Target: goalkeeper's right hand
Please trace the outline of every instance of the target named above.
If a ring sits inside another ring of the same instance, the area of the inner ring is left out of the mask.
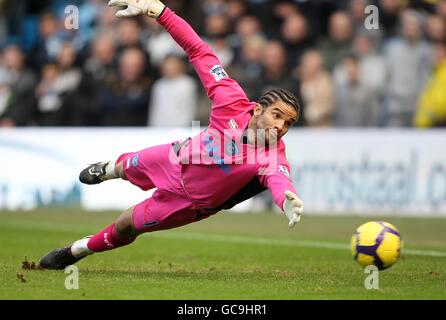
[[[115,14],[118,17],[132,17],[144,14],[146,14],[150,17],[156,19],[160,16],[166,6],[159,0],[110,0],[108,4],[111,7],[127,7],[126,9],[120,10]]]
[[[288,224],[290,228],[294,227],[294,225],[300,221],[302,213],[303,213],[303,203],[298,197],[296,194],[288,190],[286,191],[285,192],[285,200],[283,204],[283,210],[285,214],[288,218],[289,220],[289,224]]]

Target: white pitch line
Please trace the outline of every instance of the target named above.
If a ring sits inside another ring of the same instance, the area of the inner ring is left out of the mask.
[[[279,246],[291,246],[315,248],[319,248],[339,250],[349,250],[350,246],[345,244],[329,242],[302,240],[295,240],[255,237],[230,235],[199,233],[181,232],[174,233],[165,232],[161,233],[152,233],[146,234],[146,236],[158,238],[177,239],[190,240],[207,241],[231,243],[244,244],[272,245]],[[425,256],[438,257],[446,257],[446,252],[436,251],[429,251],[410,249],[405,249],[403,246],[403,255]]]
[[[411,249],[404,249],[404,246],[402,250],[403,254],[422,256],[443,257],[446,257],[446,252],[434,251],[427,251]]]

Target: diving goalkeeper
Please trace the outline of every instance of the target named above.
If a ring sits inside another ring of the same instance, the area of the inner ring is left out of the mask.
[[[94,235],[80,239],[65,247],[53,250],[41,259],[40,266],[47,269],[62,269],[93,253],[106,251],[130,244],[142,233],[174,228],[204,219],[223,209],[227,209],[267,189],[271,192],[275,202],[289,220],[288,224],[291,228],[299,221],[303,212],[303,203],[298,197],[290,179],[290,167],[285,155],[285,144],[281,139],[299,118],[299,105],[293,94],[283,89],[273,89],[263,94],[257,102],[250,102],[238,83],[229,77],[208,45],[203,42],[190,25],[158,0],[110,0],[109,6],[126,7],[115,14],[120,18],[146,15],[157,20],[186,52],[200,79],[212,103],[209,125],[206,129],[192,138],[121,155],[117,160],[96,163],[89,166],[80,173],[80,182],[87,184],[97,184],[110,179],[122,178],[144,190],[157,188],[151,197],[123,212],[111,225]]]

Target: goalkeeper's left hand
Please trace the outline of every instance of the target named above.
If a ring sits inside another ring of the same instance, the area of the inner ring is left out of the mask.
[[[125,9],[119,10],[115,15],[120,18],[123,17],[132,17],[140,15],[145,14],[152,18],[157,19],[165,8],[165,5],[161,1],[157,0],[110,0],[108,4],[111,7],[128,7]]]
[[[288,225],[291,229],[294,225],[300,221],[302,213],[303,213],[303,202],[298,198],[296,194],[288,190],[286,191],[285,192],[285,200],[283,204],[283,210],[285,214],[288,218],[290,220]]]

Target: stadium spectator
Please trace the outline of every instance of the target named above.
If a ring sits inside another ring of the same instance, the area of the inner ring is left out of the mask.
[[[388,39],[397,36],[398,33],[399,19],[400,12],[403,10],[404,6],[403,2],[399,0],[378,0],[379,17],[380,27],[384,32],[384,37]]]
[[[330,75],[324,66],[324,60],[322,54],[316,50],[310,50],[303,54],[300,64],[297,71],[299,78],[301,82],[300,87],[300,94],[301,94],[304,106],[304,116],[307,125],[311,127],[327,127],[332,125],[334,106],[334,85]]]
[[[234,52],[234,63],[238,63],[244,60],[242,47],[244,46],[244,43],[250,39],[257,38],[264,40],[266,40],[266,36],[263,32],[261,24],[259,20],[255,16],[247,15],[240,18],[235,24],[234,29],[235,33],[229,36],[229,41],[232,48]]]
[[[247,15],[242,17],[236,22],[235,27],[235,33],[239,39],[240,42],[242,42],[246,39],[255,36],[266,38],[262,29],[261,23],[257,17],[251,15]]]
[[[140,49],[134,48],[128,48],[120,56],[117,75],[110,78],[99,88],[98,101],[100,106],[101,114],[100,125],[105,126],[144,126],[147,124],[148,106],[150,95],[150,90],[153,79],[144,73],[146,65],[145,55]]]
[[[37,121],[40,126],[65,126],[72,125],[74,111],[77,106],[75,105],[76,91],[80,82],[82,74],[80,69],[75,66],[76,54],[74,49],[71,43],[64,43],[57,58],[56,64],[47,64],[42,73],[43,77],[36,90],[37,102]]]
[[[309,34],[307,22],[304,16],[300,14],[294,14],[290,15],[287,15],[285,19],[281,28],[281,38],[286,50],[287,54],[287,66],[290,70],[296,67],[297,62],[299,61],[302,54],[307,50],[314,45],[314,44]]]
[[[355,55],[351,55],[344,58],[337,70],[340,75],[335,78],[335,88],[336,96],[334,124],[340,127],[361,127],[378,126],[380,117],[380,110],[379,99],[375,91],[364,82],[361,77],[361,69],[360,62]]]
[[[293,16],[299,14],[299,13],[298,9],[294,3],[286,1],[276,1],[278,2],[274,4],[273,11],[273,15],[277,18],[283,21],[287,19],[288,17]]]
[[[437,2],[436,0],[436,5],[435,12],[439,15],[444,19],[446,19],[446,0],[438,0]]]
[[[205,17],[218,14],[222,14],[225,12],[226,8],[226,1],[222,0],[205,0],[203,1],[202,2],[202,13],[203,13]]]
[[[280,30],[284,23],[288,18],[288,17],[300,14],[296,4],[288,1],[277,1],[269,2],[271,7],[271,12],[270,16],[268,20],[261,20],[264,21],[268,21],[264,27],[270,38],[273,39],[280,37],[281,30]]]
[[[125,20],[120,20],[117,26],[116,33],[116,38],[118,46],[117,50],[119,55],[120,54],[129,48],[137,48],[142,49],[142,44],[140,36],[141,34],[141,28],[137,20],[133,19],[123,19]]]
[[[8,75],[4,69],[0,69],[0,127],[14,127],[15,124],[7,114],[7,112],[10,107],[10,103],[11,91],[9,83]]]
[[[234,54],[232,49],[229,44],[228,33],[229,35],[229,21],[225,14],[215,14],[213,15],[208,15],[205,20],[205,34],[204,39],[211,47],[221,62],[223,67],[226,67],[231,64],[234,58]]]
[[[386,82],[387,91],[386,96],[386,125],[393,127],[407,127],[412,126],[417,99],[429,76],[431,69],[431,49],[429,45],[422,37],[422,22],[419,14],[410,9],[407,9],[401,13],[401,35],[391,40],[386,44],[385,53],[385,57],[387,65],[388,75]]]
[[[386,64],[384,59],[378,52],[373,40],[368,33],[360,33],[354,38],[353,51],[359,58],[361,83],[374,90],[375,92],[381,99],[384,92],[386,75]],[[336,77],[336,69],[333,76]]]
[[[261,76],[257,82],[258,88],[258,96],[267,91],[274,88],[283,88],[288,90],[297,96],[298,88],[287,67],[287,58],[285,49],[282,43],[276,40],[271,40],[266,43],[264,48],[261,62],[262,62],[263,71]]]
[[[352,21],[353,30],[353,34],[363,34],[368,35],[369,39],[373,41],[374,45],[377,45],[381,43],[383,37],[383,33],[382,28],[372,29],[366,28],[365,23],[367,17],[366,14],[366,9],[369,4],[369,0],[350,0],[349,3],[349,13],[351,17]],[[379,11],[378,14],[378,18],[373,22],[379,23]]]
[[[348,6],[348,10],[349,14],[351,17],[354,33],[362,32],[365,30],[364,23],[366,16],[365,10],[368,4],[368,0],[350,0]]]
[[[431,127],[446,127],[446,47],[446,41],[435,43],[433,52],[434,54],[434,61],[435,67],[434,72],[426,86],[422,92],[418,102],[418,106],[414,121],[415,126],[422,128]]]
[[[54,15],[50,12],[44,12],[39,19],[39,38],[37,42],[33,47],[28,57],[29,59],[28,64],[36,71],[40,71],[40,68],[46,64],[55,61],[60,51],[63,44],[68,38],[67,33],[62,29],[60,29],[60,23]]]
[[[91,49],[88,60],[84,64],[84,71],[96,80],[102,81],[107,78],[107,75],[115,70],[116,66],[116,44],[113,35],[109,33],[104,33],[97,36],[93,41]]]
[[[277,33],[280,21],[279,18],[275,17],[274,8],[280,1],[256,0],[247,0],[249,7],[249,13],[253,15],[257,18],[262,22],[262,28],[264,29],[265,33],[272,37],[277,36]]]
[[[89,45],[100,27],[98,23],[102,10],[105,10],[104,2],[100,0],[78,0],[76,4],[75,1],[66,4],[70,6],[77,5],[78,11],[78,28],[71,28],[65,31],[70,39],[70,41],[78,54],[78,58],[84,58],[83,53],[88,50]],[[67,13],[76,14],[77,12],[64,11],[69,7],[65,7],[60,8],[60,18],[63,22],[64,28],[66,22],[70,21],[71,17],[68,19]],[[64,40],[68,42],[68,39]]]
[[[4,17],[3,18],[2,14],[0,10],[0,48],[2,48],[6,45],[7,41],[7,30]]]
[[[64,17],[65,12],[65,8],[70,5],[74,5],[74,6],[78,7],[86,0],[45,0],[48,1],[48,7],[58,19]]]
[[[339,10],[343,10],[347,11],[348,7],[347,6],[348,1],[342,0],[344,1],[294,1],[294,3],[297,7],[299,12],[306,18],[312,38],[321,39],[326,36],[329,28],[329,19],[331,15],[335,12]]]
[[[433,42],[441,41],[445,39],[446,39],[446,18],[441,17],[440,15],[429,15],[431,16],[427,17],[426,24],[426,33],[427,39]]]
[[[186,74],[186,67],[182,58],[174,55],[167,56],[161,68],[161,73],[162,77],[155,82],[152,89],[152,93],[149,111],[150,113],[148,121],[149,126],[172,126],[183,127],[191,126],[196,114],[197,96],[198,89],[194,78]]]
[[[266,42],[262,36],[255,35],[245,39],[242,44],[240,59],[229,67],[228,70],[229,74],[237,81],[238,81],[245,90],[246,95],[251,99],[255,99],[258,95],[259,90],[257,81],[258,81],[262,74],[262,65],[261,61],[264,47]]]
[[[321,41],[319,44],[319,48],[324,58],[326,68],[331,72],[336,64],[340,62],[344,56],[348,54],[351,49],[353,36],[352,23],[349,15],[345,12],[341,11],[337,11],[330,16],[329,25],[329,36]]]
[[[6,48],[3,54],[0,70],[0,126],[23,126],[31,124],[34,101],[34,90],[37,80],[33,72],[26,68],[24,55],[19,46],[13,45]]]
[[[150,59],[150,65],[154,68],[159,69],[161,65],[167,56],[172,54],[179,56],[185,56],[184,52],[181,48],[172,38],[156,21],[150,20],[145,20],[145,27],[148,32],[145,43],[145,50],[149,53]]]
[[[85,0],[79,7],[79,29],[82,30],[82,34],[87,40],[91,40],[94,36],[96,27],[95,25],[97,20],[98,20],[102,10],[105,10],[105,3],[101,0]]]
[[[79,126],[98,126],[100,123],[101,111],[98,97],[100,89],[108,80],[116,76],[116,45],[113,34],[107,33],[103,33],[96,36],[92,43],[88,57],[83,66],[82,77],[77,93],[76,102],[76,106],[73,117],[73,124]]]
[[[231,26],[232,26],[240,19],[245,15],[247,15],[248,10],[248,6],[245,0],[228,0],[226,4],[226,8],[225,12],[229,21]]]
[[[105,32],[115,31],[118,23],[114,17],[114,12],[111,8],[104,4],[98,16],[95,27],[95,34],[91,36],[93,37],[93,38],[99,34],[103,34]]]
[[[143,35],[140,20],[136,19],[123,19],[125,20],[120,20],[116,27],[117,55],[118,60],[122,54],[128,49],[136,48],[142,53],[144,54],[144,68],[146,68],[142,71],[148,75],[146,76],[152,78],[157,76],[158,70],[153,70],[155,69],[149,67],[150,65],[146,62],[150,61],[150,54],[145,49],[145,39],[142,38]]]
[[[33,1],[26,1],[4,0],[0,2],[0,30],[2,25],[6,28],[4,36],[0,33],[0,46],[5,46],[13,44],[18,44],[27,55],[30,49],[34,46],[38,38],[38,15],[43,11],[48,10],[49,0]]]
[[[36,89],[36,100],[37,108],[36,113],[37,123],[42,126],[47,125],[51,126],[54,125],[64,125],[68,120],[65,112],[65,108],[62,108],[63,102],[60,96],[57,88],[58,86],[57,80],[59,75],[59,71],[56,64],[52,63],[48,63],[42,67],[40,81]],[[51,115],[51,121],[45,115],[47,114]]]

